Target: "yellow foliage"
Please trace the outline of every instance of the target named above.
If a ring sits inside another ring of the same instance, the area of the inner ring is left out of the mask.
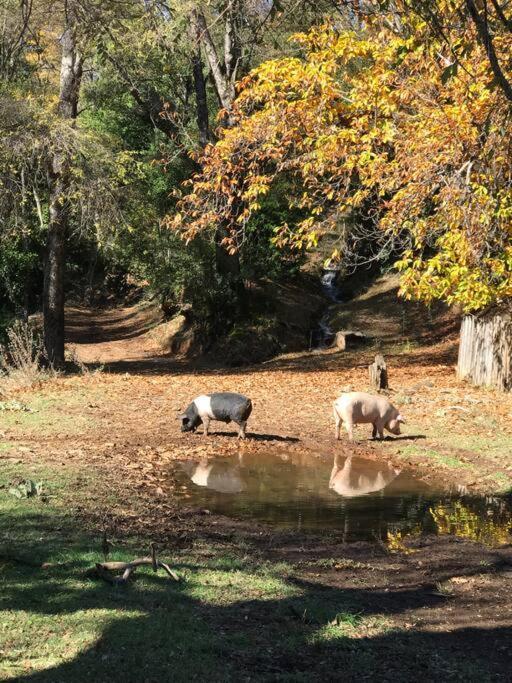
[[[407,534],[403,536],[401,530],[391,531],[387,530],[386,544],[388,551],[392,553],[411,554],[418,551],[417,550],[410,548],[405,545],[405,541],[410,538],[417,536],[419,534],[419,530],[415,533]]]
[[[303,47],[303,55],[264,62],[241,81],[232,116],[236,124],[221,131],[218,144],[208,146],[200,160],[201,170],[193,179],[193,193],[181,199],[180,220],[169,221],[187,240],[221,223],[231,234],[231,244],[242,244],[244,228],[278,178],[291,177],[298,194],[288,196],[289,204],[307,211],[307,217],[296,224],[278,227],[273,243],[298,249],[315,248],[323,232],[333,228],[340,213],[366,211],[369,204],[379,233],[408,244],[398,262],[402,295],[430,301],[437,298],[461,305],[467,311],[478,309],[512,295],[512,127],[509,104],[494,86],[487,58],[476,40],[472,24],[458,21],[446,37],[454,54],[463,61],[445,66],[446,43],[429,35],[427,25],[409,12],[404,18],[409,28],[399,37],[382,22],[369,22],[362,34],[321,26],[293,38]],[[512,33],[498,37],[500,51],[512,50]],[[455,3],[446,0],[439,5],[446,14],[457,12]]]

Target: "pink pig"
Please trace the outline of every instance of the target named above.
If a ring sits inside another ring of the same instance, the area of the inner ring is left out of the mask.
[[[333,409],[336,426],[336,439],[340,439],[340,426],[342,422],[348,433],[349,441],[353,440],[353,424],[369,423],[373,425],[372,438],[376,438],[377,433],[382,440],[384,436],[384,429],[396,435],[400,434],[400,426],[405,420],[399,412],[386,398],[361,392],[351,392],[342,394],[333,404]]]

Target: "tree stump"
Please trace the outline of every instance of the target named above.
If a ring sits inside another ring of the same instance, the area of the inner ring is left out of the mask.
[[[376,354],[374,363],[368,366],[369,371],[370,383],[378,390],[388,389],[388,376],[386,363],[382,354]]]

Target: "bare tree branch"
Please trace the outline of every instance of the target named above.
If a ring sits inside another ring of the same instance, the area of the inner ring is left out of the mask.
[[[474,0],[465,0],[465,3],[472,20],[475,25],[480,40],[487,54],[492,70],[497,82],[507,99],[512,103],[512,84],[507,80],[501,67],[499,61],[489,29],[486,11],[484,17],[478,10]],[[487,7],[486,0],[484,0],[485,11]]]

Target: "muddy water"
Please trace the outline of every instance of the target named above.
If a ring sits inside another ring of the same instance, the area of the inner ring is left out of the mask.
[[[377,462],[354,457],[346,458],[337,456],[333,462],[320,457],[271,453],[260,453],[224,458],[181,462],[176,464],[175,475],[179,484],[178,489],[189,504],[237,518],[250,519],[272,524],[276,527],[299,530],[335,530],[341,532],[345,541],[387,539],[412,532],[449,533],[497,544],[509,541],[512,520],[510,500],[493,497],[476,497],[452,490],[436,490],[385,462]]]

